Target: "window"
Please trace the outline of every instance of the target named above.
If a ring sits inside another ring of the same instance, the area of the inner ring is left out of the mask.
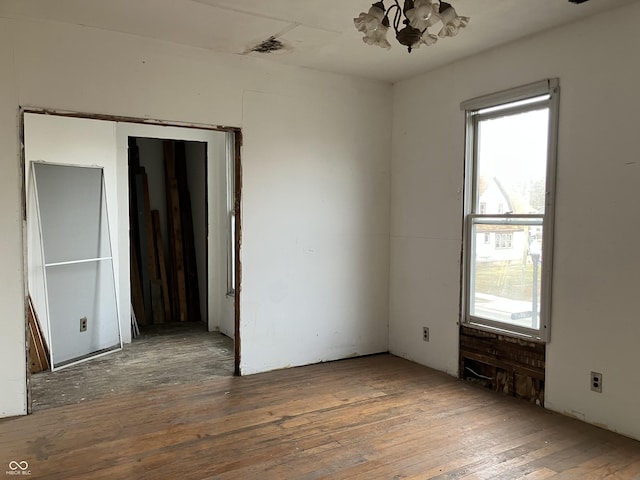
[[[235,249],[236,245],[235,240],[236,222],[235,207],[235,134],[230,132],[226,136],[226,178],[227,208],[227,226],[228,230],[227,239],[227,250],[228,254],[227,265],[227,295],[235,295],[235,273],[236,253]]]
[[[557,78],[463,102],[462,107],[466,113],[466,159],[464,269],[463,283],[464,323],[471,326],[545,341],[549,341],[549,321],[551,282],[554,201],[559,89]],[[487,242],[488,232],[493,232],[494,242]]]
[[[495,235],[495,249],[511,249],[513,246],[513,233],[499,233]]]

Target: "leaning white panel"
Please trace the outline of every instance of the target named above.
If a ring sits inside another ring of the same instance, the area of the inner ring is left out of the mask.
[[[103,168],[72,166],[34,162],[32,166],[33,182],[36,198],[36,215],[39,220],[44,260],[44,281],[46,293],[46,313],[52,371],[123,348],[119,323],[104,179]],[[80,324],[86,317],[87,331],[81,331]]]

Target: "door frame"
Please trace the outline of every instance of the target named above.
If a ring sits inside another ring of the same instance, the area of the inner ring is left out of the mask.
[[[22,223],[22,235],[26,239],[26,184],[25,179],[26,169],[24,117],[28,113],[54,116],[106,121],[120,123],[138,124],[161,127],[171,127],[233,133],[235,141],[234,156],[234,188],[235,230],[233,234],[235,246],[235,282],[234,305],[234,375],[241,376],[240,362],[241,350],[240,323],[241,316],[240,307],[242,272],[241,256],[242,230],[242,160],[241,155],[243,139],[241,128],[229,126],[213,125],[185,122],[167,121],[134,117],[78,112],[27,106],[21,106],[19,110],[19,132],[21,149],[20,153]],[[23,241],[23,264],[25,287],[25,296],[28,294],[28,278],[27,245]],[[27,345],[27,402],[28,412],[31,413],[30,360]],[[25,311],[24,313],[25,329],[28,339],[28,318],[27,299],[25,298]]]

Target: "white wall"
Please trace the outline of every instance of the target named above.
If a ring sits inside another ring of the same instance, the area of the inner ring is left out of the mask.
[[[387,350],[389,213],[389,164],[386,101],[364,96],[355,82],[353,91],[343,95],[333,89],[329,96],[313,89],[303,98],[290,94],[247,93],[244,97],[243,218],[241,345],[248,341],[252,347],[242,351],[243,372],[254,372]]]
[[[559,77],[561,88],[551,343],[547,346],[546,407],[640,439],[640,377],[637,372],[637,346],[640,335],[636,300],[640,285],[640,250],[637,245],[640,234],[640,165],[638,161],[637,114],[640,109],[640,64],[636,61],[640,35],[637,25],[640,20],[640,2],[484,53],[395,85],[393,131],[390,350],[395,353],[456,375],[457,369],[463,168],[464,154],[464,118],[458,104],[467,99],[550,77]],[[589,371],[603,372],[603,394],[590,392]],[[431,326],[431,343],[421,341],[421,325]]]
[[[13,35],[11,23],[0,18],[0,100],[0,164],[2,173],[0,177],[0,219],[0,267],[2,273],[0,277],[0,392],[0,416],[9,416],[24,413],[26,408],[25,310],[25,299],[23,260],[23,229],[21,200],[22,182],[22,175],[19,157],[18,112],[18,88],[13,66]]]
[[[21,224],[21,173],[18,148],[18,105],[206,124],[242,127],[244,136],[243,267],[241,368],[244,373],[387,350],[389,226],[389,181],[391,88],[385,84],[274,64],[240,56],[224,55],[132,36],[54,23],[0,19],[0,162],[3,174],[0,180],[2,247],[0,251],[0,385],[0,415],[25,413],[24,299]],[[127,255],[124,251],[117,266],[120,286],[128,282]],[[126,169],[118,168],[118,198],[126,198]],[[118,222],[127,221],[128,205],[117,203]],[[120,295],[121,318],[130,301],[128,295]],[[118,227],[118,244],[126,243],[127,229]],[[117,156],[126,155],[126,148],[119,145]]]

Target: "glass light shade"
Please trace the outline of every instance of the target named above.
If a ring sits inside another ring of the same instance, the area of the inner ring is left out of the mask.
[[[354,24],[357,30],[365,34],[363,40],[366,44],[379,46],[390,50],[391,46],[386,38],[388,30],[388,21],[385,21],[385,12],[383,2],[378,2],[371,7],[367,13],[361,12],[358,18],[354,18]]]
[[[466,27],[469,21],[469,17],[458,16],[454,8],[449,4],[445,2],[441,2],[439,16],[443,24],[443,26],[438,35],[440,37],[452,37],[458,34],[460,28]]]
[[[433,24],[430,21],[435,13],[430,0],[415,0],[414,7],[406,12],[406,16],[409,21],[409,25],[421,31],[424,31]]]

